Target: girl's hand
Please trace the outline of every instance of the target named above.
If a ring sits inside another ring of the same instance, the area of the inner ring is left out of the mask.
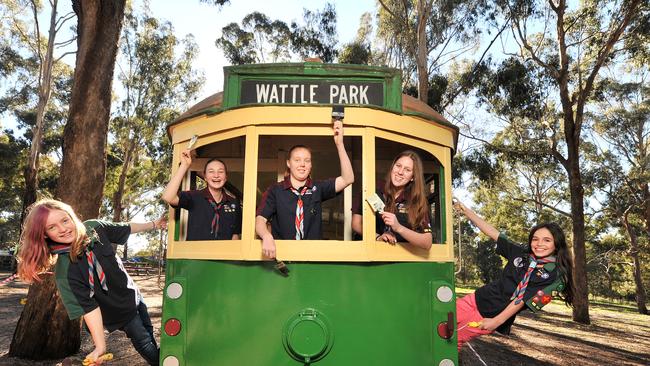
[[[379,241],[383,241],[392,244],[396,244],[397,241],[396,238],[393,233],[389,232],[385,232],[376,239]]]
[[[189,168],[190,167],[192,163],[191,150],[187,149],[181,152],[181,154],[180,161],[181,165],[187,167],[185,168]]]
[[[493,318],[484,318],[481,322],[478,328],[481,329],[492,331],[496,330],[496,329],[502,324]]]
[[[106,350],[106,349],[95,348],[90,354],[88,354],[83,362],[84,365],[88,364],[89,365],[101,365],[104,360],[101,356],[105,354]]]
[[[154,221],[153,220],[154,225],[154,229],[162,229],[166,227],[167,223],[167,218],[164,216],[158,219]]]
[[[333,131],[334,141],[336,145],[342,144],[343,142],[343,122],[340,120],[335,120],[333,123]]]
[[[276,257],[276,247],[275,242],[273,236],[270,234],[262,238],[262,253],[264,257],[270,258],[272,259]]]
[[[398,233],[402,226],[397,219],[395,214],[388,212],[384,211],[381,215],[383,221],[386,226],[390,227],[392,231]]]

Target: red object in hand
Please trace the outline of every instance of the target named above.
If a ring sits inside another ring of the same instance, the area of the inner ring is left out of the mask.
[[[552,298],[552,297],[548,295],[544,295],[542,298],[542,302],[543,304],[547,304],[551,302]]]

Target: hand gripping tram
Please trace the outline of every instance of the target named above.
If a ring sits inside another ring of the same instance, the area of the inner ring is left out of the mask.
[[[197,156],[183,182],[182,190],[200,188],[202,167],[209,158],[218,157],[228,165],[227,190],[242,201],[242,240],[186,241],[187,212],[171,208],[162,314],[161,361],[164,366],[183,365],[308,365],[329,366],[352,365],[457,365],[451,189],[451,165],[459,130],[422,102],[401,93],[400,70],[383,67],[306,62],[302,63],[244,65],[224,67],[224,91],[199,102],[167,127],[173,148],[172,174],[178,167],[180,154],[193,139]],[[262,257],[261,242],[254,232],[256,208],[266,187],[283,179],[286,150],[299,143],[312,147],[313,180],[338,176],[340,171],[331,128],[333,106],[345,106],[344,143],[354,168],[355,182],[322,206],[323,240],[276,240],[278,261],[285,265],[279,272],[275,261]],[[367,200],[388,171],[394,156],[406,149],[416,150],[422,159],[432,222],[433,244],[429,251],[403,243],[391,244],[376,241],[375,216]],[[352,205],[355,200],[362,202],[363,230],[360,236],[351,230]]]

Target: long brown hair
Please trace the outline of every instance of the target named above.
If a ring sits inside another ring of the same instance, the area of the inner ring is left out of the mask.
[[[423,173],[423,164],[418,154],[411,150],[406,150],[397,155],[394,159],[386,175],[384,191],[386,202],[386,211],[395,213],[396,209],[395,195],[398,189],[392,184],[391,175],[394,166],[399,159],[405,156],[411,158],[414,164],[413,175],[413,179],[405,185],[403,193],[409,206],[408,215],[408,220],[412,229],[421,228],[428,219],[429,213],[429,207],[426,197]]]
[[[28,214],[24,220],[17,260],[18,258],[18,274],[21,279],[28,283],[35,281],[40,281],[39,274],[45,271],[50,267],[52,258],[48,246],[49,239],[45,233],[46,227],[47,219],[51,211],[58,210],[65,212],[75,224],[76,237],[71,246],[70,253],[69,253],[71,261],[76,262],[83,251],[89,240],[84,225],[74,212],[70,206],[60,201],[49,199],[36,202],[28,208]]]

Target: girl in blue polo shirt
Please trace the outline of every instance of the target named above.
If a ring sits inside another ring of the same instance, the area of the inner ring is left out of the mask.
[[[227,168],[224,162],[216,158],[212,158],[205,164],[203,173],[206,184],[205,189],[178,192],[182,181],[192,163],[191,150],[187,149],[181,153],[181,161],[178,169],[162,193],[162,199],[173,207],[188,210],[188,219],[186,240],[239,240],[241,232],[242,213],[240,201],[225,190],[224,186],[227,181]]]
[[[432,244],[432,235],[430,222],[429,207],[426,197],[422,162],[418,154],[410,150],[406,150],[397,155],[394,159],[386,176],[384,184],[377,187],[377,193],[385,203],[384,211],[377,218],[376,228],[378,240],[393,244],[400,242],[407,242],[415,246],[429,250]],[[362,224],[361,203],[359,199],[353,210],[352,227],[355,232],[362,234]]]
[[[112,331],[118,329],[125,332],[138,352],[151,365],[159,365],[159,352],[147,308],[137,287],[114,252],[112,244],[125,244],[130,234],[164,227],[165,219],[144,223],[114,223],[97,220],[89,220],[82,223],[69,205],[55,200],[43,200],[32,205],[25,220],[20,242],[18,274],[22,280],[28,283],[41,280],[41,276],[50,268],[52,258],[56,258],[55,275],[58,290],[70,319],[82,317],[91,335],[95,348],[86,358],[93,363],[101,364],[100,357],[107,351],[104,330]]]
[[[341,120],[335,120],[333,126],[334,141],[336,146],[340,162],[341,176],[323,181],[312,181],[310,175],[312,167],[311,158],[311,150],[303,145],[298,145],[291,148],[288,153],[286,162],[287,168],[284,181],[271,186],[264,193],[258,207],[255,225],[257,235],[262,239],[262,254],[269,258],[275,258],[276,254],[275,239],[297,240],[322,238],[322,201],[333,198],[336,194],[354,182],[354,173],[343,142],[343,125]],[[267,227],[267,221],[271,221],[271,232]]]
[[[555,223],[538,224],[530,230],[527,248],[514,243],[470,209],[457,200],[454,207],[464,215],[486,235],[496,242],[496,252],[508,260],[500,278],[479,288],[475,292],[457,300],[458,349],[472,338],[497,331],[503,334],[508,334],[517,314],[527,308],[535,312],[551,301],[554,292],[559,294],[567,306],[571,306],[573,298],[572,261],[563,230]]]

